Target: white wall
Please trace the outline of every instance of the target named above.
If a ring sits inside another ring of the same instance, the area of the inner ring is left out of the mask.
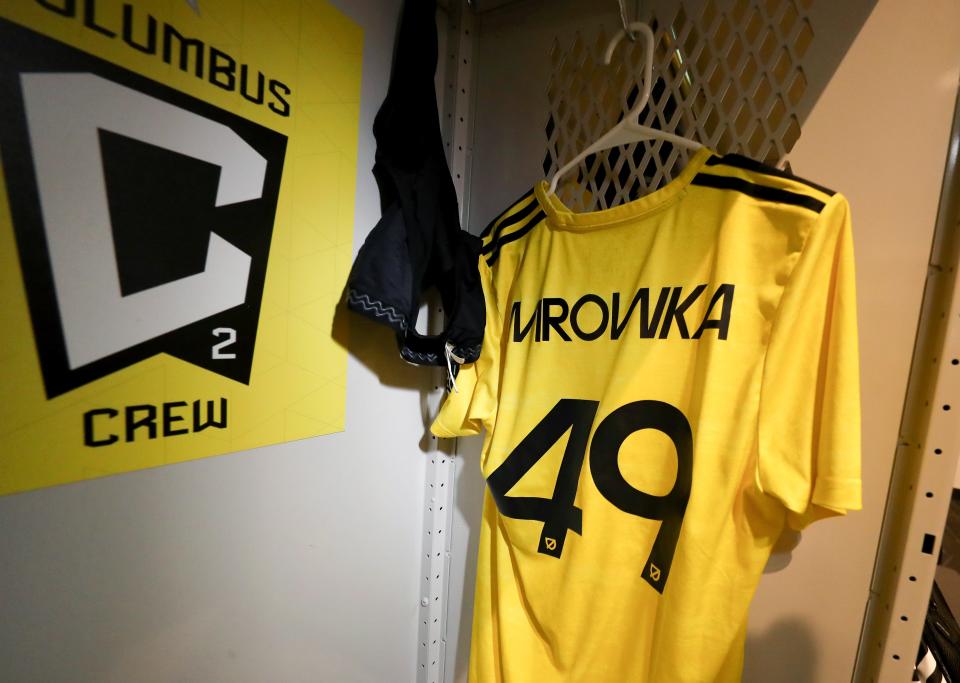
[[[420,389],[426,390],[430,374],[400,362],[391,333],[350,314],[346,432],[329,436],[0,498],[0,681],[201,681],[313,681],[391,683],[414,679],[420,542],[425,457],[419,447],[424,434]],[[372,119],[386,91],[399,0],[338,0],[334,3],[364,27],[364,58],[357,185],[355,250],[379,217],[378,193],[370,171],[373,164]]]

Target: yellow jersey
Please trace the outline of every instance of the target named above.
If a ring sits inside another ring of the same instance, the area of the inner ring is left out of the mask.
[[[480,465],[487,482],[480,539],[470,670],[472,683],[711,683],[740,681],[748,607],[774,543],[787,524],[799,529],[816,519],[860,508],[860,417],[854,267],[848,203],[843,196],[741,156],[719,156],[703,148],[671,183],[648,195],[612,209],[572,213],[540,182],[485,229],[479,267],[488,309],[481,357],[462,369],[431,430],[440,437],[486,433]]]

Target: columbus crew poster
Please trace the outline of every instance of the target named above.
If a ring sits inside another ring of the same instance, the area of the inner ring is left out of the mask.
[[[346,356],[331,334],[334,311],[351,259],[362,49],[362,30],[348,17],[323,0],[18,0],[0,5],[0,481],[0,495],[193,459],[343,430]]]

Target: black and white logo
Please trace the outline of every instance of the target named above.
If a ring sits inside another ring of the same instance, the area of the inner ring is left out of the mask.
[[[286,142],[281,134],[6,21],[0,21],[0,149],[36,344],[48,397],[55,396],[163,352],[244,383],[249,380]]]

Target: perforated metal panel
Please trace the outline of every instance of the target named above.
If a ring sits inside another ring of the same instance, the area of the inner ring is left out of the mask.
[[[708,0],[701,8],[684,1],[665,13],[652,10],[639,18],[649,23],[655,34],[654,67],[655,80],[650,101],[641,114],[640,123],[694,139],[722,153],[737,152],[773,164],[783,159],[799,138],[801,130],[800,106],[809,84],[803,63],[816,31],[808,11],[813,0]],[[644,48],[640,40],[622,43],[609,66],[602,64],[603,53],[611,36],[602,28],[590,35],[578,32],[569,46],[555,40],[551,50],[551,74],[547,90],[550,112],[545,128],[547,143],[542,169],[549,176],[612,126],[633,106],[640,89]],[[687,162],[690,152],[660,140],[618,147],[589,157],[563,180],[557,194],[574,210],[587,210],[610,207],[666,184]]]

